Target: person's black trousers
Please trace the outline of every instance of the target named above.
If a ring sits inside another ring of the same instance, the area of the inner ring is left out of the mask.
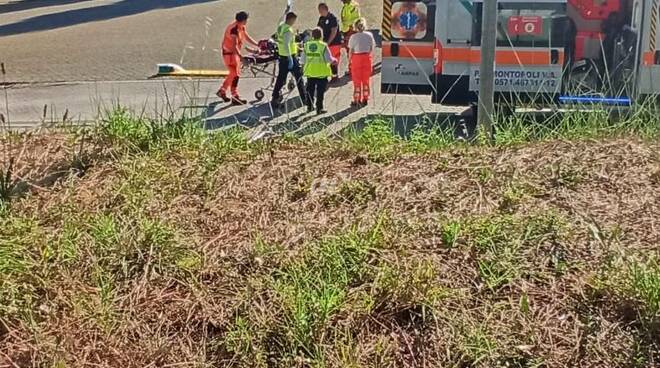
[[[311,110],[314,106],[314,102],[316,102],[316,110],[319,111],[323,110],[324,104],[324,96],[327,89],[328,83],[328,78],[307,78],[307,105]]]
[[[272,97],[272,101],[275,103],[281,103],[281,91],[285,84],[289,73],[292,73],[295,78],[298,91],[303,102],[303,104],[306,104],[305,98],[306,94],[305,89],[302,72],[299,61],[297,57],[293,57],[293,68],[289,72],[288,68],[289,58],[285,56],[279,56],[278,75],[274,87]]]

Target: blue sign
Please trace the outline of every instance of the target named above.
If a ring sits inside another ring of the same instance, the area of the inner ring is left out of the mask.
[[[416,13],[408,11],[409,12],[402,13],[399,18],[399,22],[402,28],[406,30],[407,31],[411,31],[415,29],[419,20],[419,17]]]

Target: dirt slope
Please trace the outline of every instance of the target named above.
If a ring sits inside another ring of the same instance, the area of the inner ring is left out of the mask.
[[[506,148],[457,147],[424,154],[398,154],[382,160],[342,143],[277,142],[262,146],[239,145],[227,152],[228,143],[126,154],[112,151],[105,144],[84,146],[77,162],[70,157],[81,148],[76,138],[36,136],[12,149],[22,152],[16,165],[26,181],[24,198],[13,200],[0,219],[0,358],[0,367],[37,365],[71,367],[95,365],[117,367],[164,366],[491,367],[653,367],[659,364],[660,256],[660,160],[658,143],[629,139],[575,142],[546,142]]]

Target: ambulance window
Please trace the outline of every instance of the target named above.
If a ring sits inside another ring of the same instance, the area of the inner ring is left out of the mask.
[[[498,47],[565,47],[565,34],[568,24],[568,20],[566,16],[566,8],[564,4],[550,3],[500,3],[498,12],[497,43]],[[481,14],[482,6],[480,2],[475,8],[474,18],[475,22],[473,41],[474,45],[480,45],[481,39]]]
[[[424,40],[433,36],[429,25],[431,24],[429,11],[429,7],[425,4],[421,2],[407,1],[401,1],[392,3],[391,18],[391,31],[393,39],[404,40]]]

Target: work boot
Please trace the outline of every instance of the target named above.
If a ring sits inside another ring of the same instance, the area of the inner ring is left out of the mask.
[[[223,90],[218,90],[216,94],[220,99],[226,103],[231,101],[231,100]]]
[[[233,96],[231,99],[231,104],[235,106],[246,105],[248,100],[242,99],[238,96]]]

